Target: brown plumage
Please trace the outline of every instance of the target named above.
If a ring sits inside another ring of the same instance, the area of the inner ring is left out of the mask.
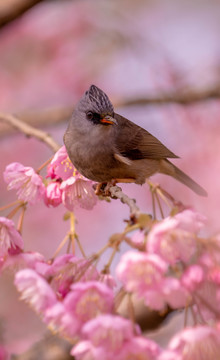
[[[67,130],[64,136],[64,141],[69,157],[75,166],[85,177],[98,182],[108,182],[113,180],[143,184],[147,178],[156,173],[162,173],[173,177],[187,186],[199,195],[206,196],[207,194],[205,190],[187,175],[169,161],[168,158],[179,158],[146,130],[114,112],[114,108],[106,94],[96,86],[92,85],[86,92],[77,105],[74,111]]]

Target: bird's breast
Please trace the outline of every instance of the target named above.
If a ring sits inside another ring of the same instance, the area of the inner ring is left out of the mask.
[[[98,132],[84,135],[75,133],[74,135],[71,130],[70,134],[67,132],[64,138],[64,140],[67,150],[70,159],[79,172],[86,177],[94,181],[102,182],[106,180],[106,169],[110,168],[114,166],[115,160],[113,154],[113,141],[111,144],[111,139],[107,136],[99,136]]]

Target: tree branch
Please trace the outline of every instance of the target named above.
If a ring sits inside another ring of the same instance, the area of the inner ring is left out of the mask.
[[[21,120],[12,115],[8,114],[0,113],[0,121],[3,121],[12,126],[18,130],[22,132],[27,136],[30,137],[34,137],[48,145],[55,153],[60,147],[60,145],[47,133],[39,129],[37,129],[27,124]]]
[[[165,105],[173,103],[177,104],[188,105],[204,101],[212,100],[216,100],[220,99],[220,87],[219,85],[212,88],[201,91],[195,91],[191,90],[187,92],[181,93],[172,93],[168,94],[160,95],[153,97],[148,96],[141,98],[127,99],[117,100],[113,101],[115,108],[120,107],[130,106],[137,105]],[[48,126],[52,126],[66,121],[70,118],[73,111],[74,106],[69,106],[65,107],[61,107],[57,108],[46,109],[39,111],[27,111],[17,114],[16,117],[20,119],[24,122],[38,127],[47,125]],[[0,137],[10,133],[11,129],[6,125],[0,124]]]
[[[220,99],[220,85],[218,84],[211,88],[205,89],[199,91],[193,90],[189,90],[182,92],[174,92],[163,94],[153,97],[150,96],[133,99],[128,99],[117,103],[116,106],[120,106],[143,105],[160,105],[172,103],[180,104],[185,105],[190,105],[190,104],[209,100],[214,99]]]
[[[0,8],[0,28],[1,28],[18,18],[27,11],[37,4],[45,0],[8,0],[6,1],[1,1]]]
[[[119,199],[123,204],[127,204],[129,207],[131,216],[135,216],[137,218],[140,214],[141,213],[140,210],[136,204],[136,200],[134,199],[129,198],[126,194],[123,193],[121,188],[117,186],[111,186],[109,189],[110,194],[113,199]]]

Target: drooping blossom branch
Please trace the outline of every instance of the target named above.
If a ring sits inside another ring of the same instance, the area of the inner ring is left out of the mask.
[[[77,238],[73,210],[78,206],[91,210],[98,200],[93,187],[94,183],[80,175],[69,160],[65,147],[61,147],[50,162],[45,179],[31,168],[18,163],[9,164],[3,174],[9,190],[16,190],[18,199],[24,203],[13,203],[18,206],[10,214],[10,218],[0,217],[0,272],[5,269],[16,267],[15,285],[21,296],[39,315],[47,326],[64,338],[75,344],[71,351],[76,360],[84,360],[90,358],[97,360],[101,358],[123,360],[129,356],[135,358],[148,358],[154,360],[177,360],[199,359],[197,355],[201,353],[201,344],[206,342],[207,346],[203,349],[206,360],[218,359],[220,355],[220,332],[219,328],[220,310],[219,302],[220,274],[218,266],[220,255],[220,236],[207,239],[200,237],[199,232],[204,228],[205,218],[191,209],[180,209],[174,198],[160,187],[149,182],[151,193],[157,196],[155,202],[161,200],[172,209],[171,215],[160,221],[146,214],[140,214],[135,201],[126,197],[118,186],[107,188],[113,198],[118,198],[129,206],[131,213],[139,214],[135,222],[128,222],[123,231],[112,235],[107,243],[95,254],[76,256],[74,242]],[[42,254],[26,251],[22,237],[22,226],[24,211],[29,203],[33,205],[38,201],[49,207],[65,206],[68,211],[64,220],[70,219],[70,230],[64,238],[61,245],[69,241],[68,251],[60,256],[56,250],[55,256],[47,260]],[[158,313],[164,313],[169,309],[179,309],[190,308],[195,317],[195,326],[181,331],[171,340],[166,349],[161,348],[156,342],[148,338],[143,331],[146,325],[142,323],[142,332],[137,322],[135,298],[141,299],[143,303],[143,313],[149,309]],[[119,259],[115,269],[115,277],[112,276],[112,264],[119,252],[123,242],[130,246],[130,250],[125,252]],[[101,271],[98,262],[106,250],[111,252],[109,258]],[[12,219],[17,210],[22,210],[17,228]],[[128,310],[123,316],[119,307],[127,306]],[[116,283],[122,287],[115,291]],[[127,300],[127,305],[122,303]],[[160,204],[161,217],[162,208]]]

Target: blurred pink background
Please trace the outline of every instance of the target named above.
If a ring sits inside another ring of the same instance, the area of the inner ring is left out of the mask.
[[[104,1],[44,1],[30,10],[19,19],[0,30],[0,112],[16,113],[27,110],[33,111],[62,106],[73,106],[89,85],[93,83],[103,89],[109,96],[113,103],[132,98],[146,97],[191,90],[198,91],[215,86],[220,80],[220,48],[219,44],[220,22],[220,1],[214,1],[149,1],[140,0]],[[207,216],[206,233],[212,235],[220,230],[219,219],[220,129],[220,100],[211,100],[185,106],[177,104],[117,107],[116,111],[145,128],[157,137],[180,158],[174,162],[208,191],[208,198],[202,198],[169,177],[156,175],[152,180],[159,183],[176,198]],[[11,351],[20,352],[28,348],[31,342],[40,337],[44,327],[34,314],[22,303],[17,301],[17,297],[10,274],[4,274],[0,281],[1,286],[0,319],[4,327],[4,342]],[[91,211],[76,209],[77,229],[81,242],[87,254],[93,253],[106,243],[111,234],[122,231],[124,226],[122,221],[128,217],[128,208],[113,199],[111,203],[101,202]],[[48,209],[42,204],[29,208],[25,219],[23,236],[26,250],[41,251],[47,258],[51,257],[68,229],[68,224],[62,220],[65,211],[63,207]],[[15,193],[6,191],[6,185],[3,181],[2,173],[8,163],[16,161],[28,166],[39,167],[52,153],[46,146],[34,139],[27,139],[21,134],[1,136],[0,188],[1,194],[0,206],[15,199]],[[151,197],[147,186],[123,185],[123,189],[129,196],[137,199],[137,203],[143,212],[152,213]],[[44,130],[49,131],[60,144],[67,124],[63,122],[58,125],[49,126],[45,123]],[[21,330],[22,320],[26,325]]]

